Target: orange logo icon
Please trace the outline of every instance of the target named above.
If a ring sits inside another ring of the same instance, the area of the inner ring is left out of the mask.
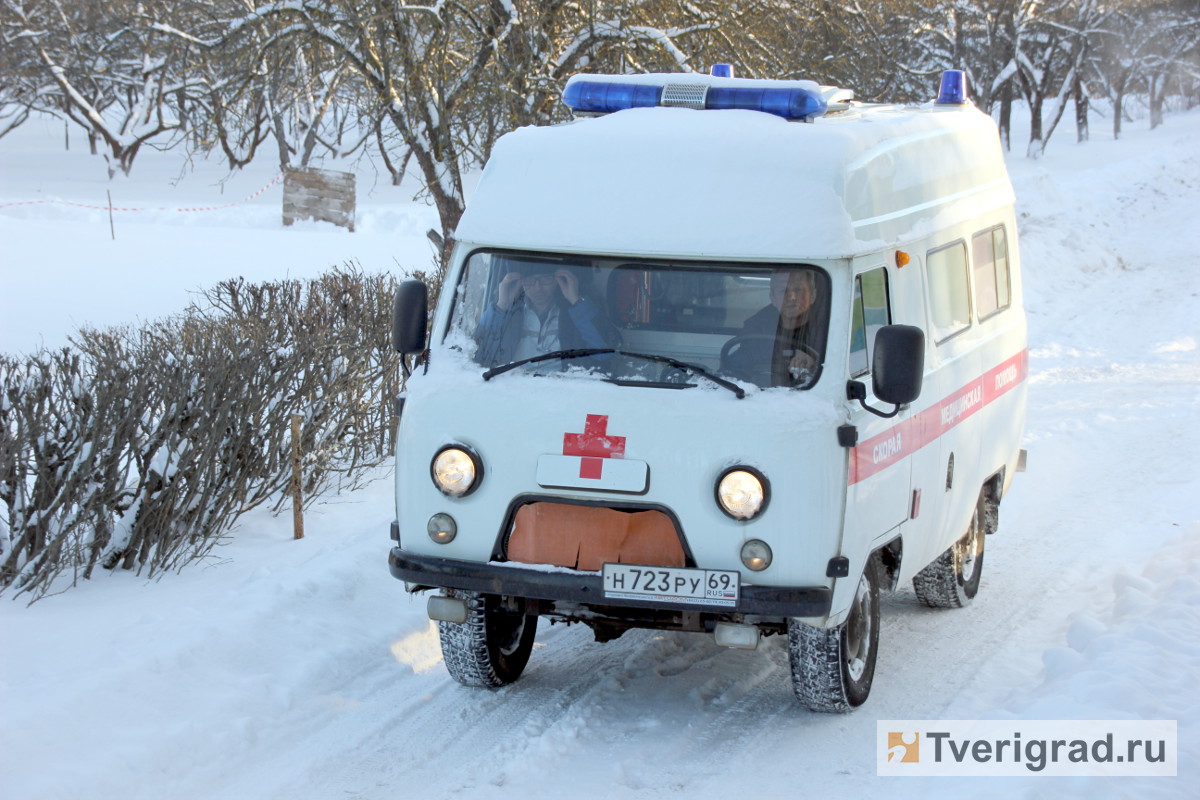
[[[920,741],[918,733],[889,732],[887,744],[888,748],[887,755],[887,762],[914,763],[919,763],[919,749]]]

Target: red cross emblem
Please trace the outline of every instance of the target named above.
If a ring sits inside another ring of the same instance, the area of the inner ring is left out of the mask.
[[[598,479],[602,478],[603,458],[623,458],[625,451],[626,437],[607,435],[608,415],[587,414],[583,433],[565,433],[563,443],[563,455],[582,457],[579,476],[583,478]]]

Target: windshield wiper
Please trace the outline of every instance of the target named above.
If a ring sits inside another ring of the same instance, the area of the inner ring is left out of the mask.
[[[682,361],[666,356],[620,350],[618,354],[665,364],[706,378],[718,385],[728,389],[734,393],[738,399],[744,399],[745,391],[738,385],[714,374],[703,366]]]
[[[716,384],[730,390],[740,399],[745,398],[745,391],[739,386],[712,373],[703,366],[682,361],[666,356],[635,352],[612,348],[577,348],[553,351],[491,368],[485,371],[482,376],[485,381],[509,371],[531,363],[557,359],[564,360],[604,354],[616,354],[666,364],[681,370],[702,376]]]
[[[601,354],[609,354],[618,352],[615,348],[578,348],[557,350],[494,367],[485,371],[482,376],[485,381],[489,380],[494,377],[527,364],[556,359],[572,359]]]

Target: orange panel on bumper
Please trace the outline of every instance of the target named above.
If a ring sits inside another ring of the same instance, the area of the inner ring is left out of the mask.
[[[624,512],[603,508],[544,502],[526,504],[518,510],[508,544],[508,560],[522,563],[551,565],[590,571],[600,570],[605,562],[681,567],[685,565],[685,555],[673,522],[666,514],[658,511]]]

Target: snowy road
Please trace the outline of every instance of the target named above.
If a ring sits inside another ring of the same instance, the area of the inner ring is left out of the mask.
[[[462,688],[446,675],[422,598],[409,599],[385,569],[391,489],[384,480],[310,517],[308,540],[292,543],[283,521],[256,516],[213,563],[149,585],[129,575],[96,581],[31,607],[0,603],[0,771],[7,798],[42,798],[459,798],[821,796],[1189,796],[1200,754],[1200,519],[1200,193],[1199,114],[1169,118],[1167,129],[1079,147],[1060,142],[1041,163],[1014,159],[1031,342],[1029,466],[1002,505],[1000,532],[989,538],[981,593],[973,605],[957,612],[926,609],[908,588],[884,598],[880,661],[869,703],[846,717],[809,714],[792,700],[784,641],[767,638],[757,652],[724,650],[704,636],[636,631],[601,646],[584,628],[541,625],[530,666],[518,684],[497,692]],[[1179,719],[1179,779],[883,779],[875,776],[876,719]]]

